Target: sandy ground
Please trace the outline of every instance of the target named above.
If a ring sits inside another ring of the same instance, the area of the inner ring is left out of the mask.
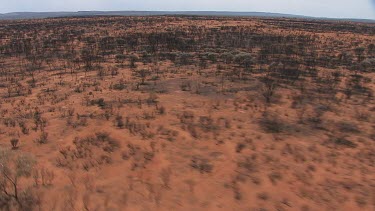
[[[51,68],[45,61],[33,74],[36,86],[31,86],[32,75],[22,72],[30,61],[22,56],[1,57],[2,71],[0,93],[0,147],[17,154],[32,154],[36,162],[32,175],[20,178],[18,189],[22,192],[28,189],[34,194],[35,210],[281,210],[375,210],[375,154],[374,101],[372,95],[354,93],[349,99],[345,94],[345,86],[353,73],[347,66],[329,67],[317,65],[318,77],[324,77],[338,71],[342,74],[333,94],[318,90],[327,90],[331,82],[318,83],[311,77],[302,77],[294,83],[279,83],[270,103],[265,102],[263,94],[265,88],[259,77],[264,76],[264,72],[246,73],[244,78],[228,75],[233,69],[239,72],[239,68],[224,64],[221,60],[210,62],[200,71],[196,61],[187,65],[177,65],[167,59],[145,64],[138,60],[135,68],[130,67],[130,62],[127,58],[123,65],[115,62],[114,56],[109,56],[99,64],[105,71],[102,76],[97,66],[86,72],[82,63],[78,66],[72,66],[63,58],[53,60]],[[161,33],[169,30],[182,32],[190,30],[194,27],[200,28],[209,40],[215,40],[214,34],[203,31],[213,29],[224,27],[240,27],[268,35],[286,34],[315,36],[316,52],[322,55],[336,55],[343,51],[354,51],[351,43],[374,44],[374,25],[358,25],[360,32],[352,32],[349,23],[331,23],[335,26],[343,25],[345,29],[319,28],[317,23],[293,26],[285,25],[284,21],[255,19],[193,19],[181,17],[162,22],[163,17],[154,17],[145,22],[140,18],[90,18],[86,24],[79,23],[81,19],[61,19],[1,22],[1,28],[7,30],[2,34],[1,45],[9,43],[12,26],[22,26],[23,33],[34,41],[42,42],[46,37],[73,30],[84,30],[79,39],[75,37],[73,47],[77,50],[84,46],[82,39],[90,35],[101,36],[109,35]],[[371,94],[374,90],[374,72],[360,72],[364,80],[363,84]],[[134,72],[142,69],[150,70],[143,84]],[[8,87],[15,87],[18,82],[25,90],[18,94],[13,88],[9,98]],[[9,141],[14,138],[19,139],[18,148],[13,150]],[[254,55],[259,49],[248,50],[245,46],[241,51],[249,51]],[[112,76],[109,70],[115,66],[118,72]],[[225,65],[221,72],[217,72],[219,63]],[[114,89],[114,84],[123,84],[122,89]],[[44,144],[41,138],[41,134],[48,134]],[[21,209],[14,204],[10,210]],[[60,49],[69,50],[66,43]],[[267,64],[257,68],[269,69]]]

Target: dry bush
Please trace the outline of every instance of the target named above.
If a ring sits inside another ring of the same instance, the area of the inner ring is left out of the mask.
[[[265,113],[262,118],[259,122],[260,126],[267,132],[272,133],[280,133],[286,130],[286,123],[280,120],[276,115],[272,115],[268,113]]]
[[[13,150],[18,149],[19,139],[11,139],[10,142],[12,146],[12,148]]]
[[[209,116],[201,116],[197,119],[196,117],[195,119],[194,113],[189,111],[185,111],[181,114],[177,114],[180,121],[182,129],[188,131],[192,137],[197,139],[202,137],[208,133],[212,133],[213,136],[217,135],[221,128],[222,118],[220,118],[215,121],[215,119]],[[224,127],[230,127],[230,125],[229,121],[224,120]]]
[[[135,135],[139,135],[144,139],[149,139],[153,138],[155,134],[150,130],[150,124],[148,123],[144,123],[136,121],[130,120],[131,119],[127,117],[125,120],[125,128],[129,130],[130,133]]]
[[[148,163],[152,161],[155,156],[155,152],[143,151],[140,146],[131,144],[128,144],[127,147],[128,147],[127,150],[122,152],[122,156],[123,160],[132,161],[132,165],[131,170],[133,171],[137,169],[140,169],[145,168]]]
[[[25,122],[19,122],[19,127],[20,127],[22,132],[24,135],[28,135],[29,133],[29,129],[26,124]]]
[[[41,184],[44,186],[50,186],[52,185],[55,178],[55,174],[54,171],[44,167],[40,167],[42,168],[35,168],[33,172],[32,173],[33,179],[34,177],[34,182],[36,186],[40,186],[38,185]]]
[[[267,104],[271,103],[275,95],[275,93],[277,89],[278,85],[274,79],[266,77],[262,79],[263,85],[261,91],[262,95],[265,99],[265,101]]]
[[[249,175],[258,171],[259,167],[257,164],[256,159],[257,159],[256,156],[251,156],[253,157],[247,157],[237,162],[238,170],[238,172],[244,175]]]
[[[190,166],[195,169],[199,171],[199,172],[203,174],[204,173],[211,173],[213,169],[214,166],[210,162],[208,159],[206,159],[198,157],[193,157],[191,161],[191,162]]]
[[[46,144],[48,141],[48,133],[43,130],[40,134],[39,138],[34,141],[35,143],[42,144]]]
[[[60,149],[60,153],[62,156],[57,159],[58,165],[62,167],[71,167],[73,163],[77,164],[85,170],[89,170],[90,168],[105,164],[110,164],[112,161],[111,154],[120,148],[120,143],[116,140],[111,138],[108,133],[103,132],[99,132],[94,135],[96,136],[91,136],[84,138],[76,138],[73,142],[75,148],[68,147]]]
[[[338,127],[341,132],[354,133],[359,133],[360,131],[357,126],[353,123],[349,122],[339,122],[338,125]]]
[[[268,176],[273,185],[275,185],[278,183],[276,182],[282,180],[282,178],[283,178],[281,173],[279,172],[270,172],[272,173],[268,174]]]
[[[127,86],[124,80],[122,79],[119,81],[117,82],[119,83],[111,84],[111,87],[110,88],[115,90],[119,90],[119,91],[123,90],[127,88]]]
[[[260,192],[262,193],[258,193],[257,196],[259,199],[266,201],[270,198],[268,193],[266,192]]]
[[[172,173],[170,168],[165,168],[160,172],[160,176],[162,180],[164,187],[169,188],[170,188],[171,173]]]
[[[338,146],[341,146],[351,148],[356,148],[357,146],[357,144],[352,142],[352,141],[349,140],[344,137],[338,137],[340,138],[335,138],[333,139],[333,143]]]
[[[116,116],[116,120],[115,121],[116,127],[121,128],[121,129],[124,128],[125,124],[124,125],[123,117],[121,115],[117,115],[119,116]]]

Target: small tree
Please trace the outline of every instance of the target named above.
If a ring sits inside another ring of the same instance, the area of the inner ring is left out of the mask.
[[[253,64],[253,58],[251,54],[249,53],[241,53],[237,54],[234,58],[234,60],[238,65],[246,70],[249,70]]]
[[[22,207],[22,201],[19,194],[19,182],[22,177],[27,178],[31,176],[32,171],[35,164],[35,160],[31,156],[27,154],[16,154],[9,151],[4,150],[0,150],[0,189],[3,193],[5,195],[14,200]]]

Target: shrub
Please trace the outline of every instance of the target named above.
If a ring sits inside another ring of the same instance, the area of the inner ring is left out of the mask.
[[[238,54],[234,57],[234,60],[237,64],[246,69],[250,68],[254,62],[253,59],[252,55],[249,53],[244,53],[242,52]]]
[[[102,109],[104,109],[106,106],[107,105],[104,99],[102,98],[100,98],[96,100],[91,100],[91,105],[97,105]]]
[[[191,167],[200,171],[200,173],[208,173],[212,172],[213,166],[207,159],[197,158],[196,157],[192,159]]]
[[[118,141],[114,139],[111,138],[108,133],[103,132],[99,132],[94,135],[96,135],[96,139],[93,144],[97,146],[102,146],[103,150],[107,152],[113,152],[117,149],[120,148],[120,145]]]
[[[116,125],[117,127],[122,129],[123,127],[124,129],[125,123],[124,125],[123,117],[120,115],[116,117]]]
[[[359,133],[360,132],[357,126],[352,123],[348,122],[340,122],[338,125],[340,131],[343,132],[355,133]]]
[[[166,108],[164,106],[160,106],[159,108],[158,106],[158,112],[161,116],[162,115],[166,114]]]
[[[69,108],[68,110],[68,114],[69,116],[73,116],[75,111],[75,109],[73,108]]]
[[[261,89],[262,94],[265,99],[266,103],[271,103],[272,99],[275,94],[277,88],[277,84],[273,79],[269,78],[265,78],[261,81],[263,82],[262,91]]]
[[[38,139],[35,140],[36,143],[41,144],[46,144],[48,141],[48,133],[47,133],[44,131],[42,131]]]
[[[112,89],[117,90],[121,90],[119,91],[126,89],[127,86],[126,85],[124,80],[122,78],[119,82],[113,85],[112,84]]]
[[[73,140],[74,147],[67,147],[59,150],[62,156],[57,161],[59,166],[66,167],[71,167],[72,163],[77,166],[81,167],[87,171],[91,168],[97,166],[111,163],[112,159],[111,154],[115,151],[120,148],[120,142],[110,137],[108,133],[104,132],[99,132],[92,136],[88,136],[84,138],[78,138],[78,137]]]
[[[236,151],[237,153],[241,153],[241,152],[246,146],[246,145],[242,143],[238,143],[236,147]]]
[[[277,172],[273,172],[268,175],[268,176],[270,180],[272,183],[272,184],[276,185],[278,180],[282,180],[283,177],[282,177],[281,173]]]
[[[352,141],[346,139],[346,138],[340,137],[342,138],[336,138],[334,141],[335,144],[338,145],[347,147],[352,148],[358,147],[356,146],[358,145],[352,142]]]
[[[283,122],[275,116],[271,116],[267,114],[266,113],[260,121],[260,126],[267,132],[274,133],[278,133],[282,132],[285,128],[285,126]]]
[[[157,101],[158,97],[155,93],[150,93],[150,94],[146,101],[147,103],[147,104],[151,105],[152,104],[157,104],[158,100]]]
[[[27,127],[25,122],[19,122],[19,126],[21,129],[22,133],[26,135],[29,134],[29,129]]]
[[[97,103],[99,107],[104,108],[106,104],[105,103],[104,99],[102,98],[100,98]]]
[[[18,148],[18,146],[19,140],[17,139],[11,139],[10,142],[12,146],[12,148],[13,150]]]
[[[257,196],[258,198],[265,201],[269,199],[269,197],[268,193],[264,192],[260,192],[262,193],[258,193]]]
[[[191,91],[192,87],[192,86],[190,81],[185,81],[183,82],[182,82],[181,86],[180,84],[181,91]]]

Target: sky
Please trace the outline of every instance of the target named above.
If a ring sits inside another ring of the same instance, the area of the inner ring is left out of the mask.
[[[15,12],[35,12],[68,11],[82,11],[95,10],[99,11],[124,10],[171,11],[231,11],[254,12],[271,12],[291,14],[321,17],[344,18],[356,18],[375,19],[375,0],[191,0],[187,1],[179,0],[0,0],[0,13]]]

